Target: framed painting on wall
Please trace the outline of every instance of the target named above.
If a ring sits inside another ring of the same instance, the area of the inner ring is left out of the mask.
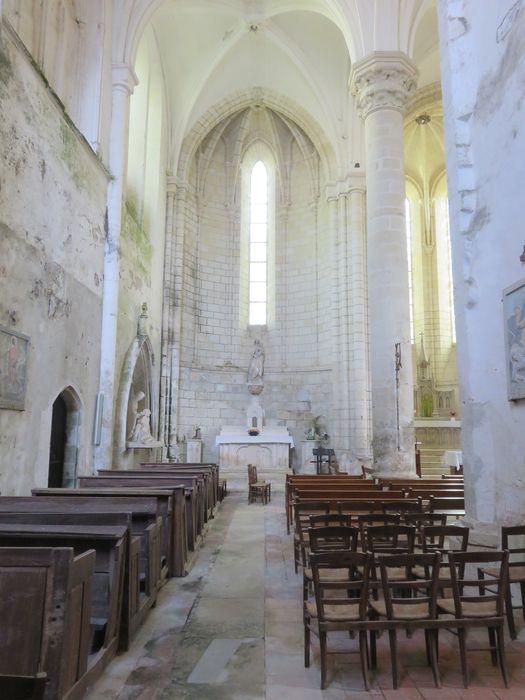
[[[29,346],[29,338],[10,329],[0,326],[0,409],[24,410],[27,378],[27,366]]]
[[[516,400],[525,398],[525,279],[522,279],[503,291],[503,303],[505,343],[508,395],[508,400]]]

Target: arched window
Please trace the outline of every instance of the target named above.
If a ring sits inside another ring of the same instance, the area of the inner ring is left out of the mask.
[[[250,182],[249,227],[249,325],[267,325],[268,276],[268,172],[266,166],[259,159],[252,168]]]

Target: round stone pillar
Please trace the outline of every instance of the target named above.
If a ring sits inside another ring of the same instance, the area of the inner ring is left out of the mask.
[[[405,225],[405,181],[403,155],[403,109],[410,95],[416,88],[417,70],[406,55],[398,52],[377,52],[353,65],[351,80],[352,92],[356,97],[359,113],[365,119],[366,172],[368,301],[370,336],[370,357],[374,463],[380,474],[415,474],[413,412],[413,387],[406,230]]]

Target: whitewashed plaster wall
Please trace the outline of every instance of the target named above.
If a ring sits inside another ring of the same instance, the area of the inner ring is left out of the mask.
[[[162,174],[166,171],[167,151],[167,127],[163,78],[157,48],[150,28],[145,34],[139,48],[135,70],[139,82],[131,98],[127,185],[122,222],[118,330],[117,339],[116,382],[122,388],[127,380],[126,373],[134,370],[125,366],[126,355],[137,334],[137,324],[142,304],[149,306],[146,328],[153,354],[152,383],[152,435],[157,439],[159,426],[158,409],[161,354],[161,341],[166,203],[166,179]],[[141,462],[158,458],[154,451],[141,449],[123,450],[117,438],[114,443],[114,468],[132,468]],[[120,404],[116,407],[116,435],[121,431],[120,421],[125,421],[127,414]]]
[[[524,243],[522,230],[525,134],[522,112],[525,75],[525,9],[522,2],[511,0],[483,4],[483,13],[475,0],[439,1],[439,12],[447,163],[457,324],[459,376],[462,406],[462,437],[466,486],[466,506],[469,519],[478,523],[508,524],[522,522],[525,505],[524,477],[525,471],[525,401],[507,401],[504,322],[502,310],[502,290],[525,276],[525,268],[519,259]]]
[[[52,403],[66,387],[72,387],[80,399],[81,407],[79,434],[78,474],[90,472],[94,404],[98,383],[105,202],[109,176],[86,142],[67,117],[62,107],[14,34],[7,26],[2,26],[0,51],[0,323],[30,337],[26,406],[24,412],[0,409],[0,489],[4,495],[27,495],[32,486],[47,486]]]
[[[266,327],[248,327],[243,309],[242,286],[241,237],[247,233],[242,230],[240,194],[234,207],[227,206],[227,150],[220,142],[209,165],[205,188],[200,196],[188,196],[184,236],[184,259],[182,289],[181,365],[178,398],[178,437],[192,435],[196,425],[200,426],[205,447],[203,459],[218,459],[214,440],[222,424],[245,424],[249,397],[246,386],[246,376],[255,338],[260,338],[265,349],[265,388],[261,397],[268,423],[286,424],[299,443],[314,416],[324,414],[329,426],[331,415],[335,333],[331,337],[333,276],[331,272],[333,257],[327,205],[312,199],[312,183],[308,168],[298,149],[292,149],[288,166],[290,173],[289,203],[285,206],[277,204],[275,214],[275,288],[272,292],[274,307],[273,318]],[[197,184],[193,170],[192,191]]]

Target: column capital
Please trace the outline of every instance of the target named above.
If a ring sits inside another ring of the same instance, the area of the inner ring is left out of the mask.
[[[357,98],[358,113],[365,119],[372,112],[383,109],[393,109],[403,113],[409,99],[416,89],[418,74],[418,70],[409,57],[401,52],[387,52],[379,51],[371,54],[353,65],[350,77],[350,86],[352,94]]]
[[[187,182],[181,180],[179,177],[171,175],[167,175],[166,180],[166,187],[167,193],[175,196],[179,199],[186,196],[189,189],[189,186]]]
[[[132,67],[128,64],[114,64],[112,66],[112,87],[123,90],[130,96],[133,94],[134,89],[139,83],[138,77]]]
[[[366,189],[365,172],[359,172],[357,173],[351,173],[344,178],[328,183],[325,188],[326,201],[331,201],[336,200],[341,197],[350,195],[353,192],[358,191],[364,193]]]

